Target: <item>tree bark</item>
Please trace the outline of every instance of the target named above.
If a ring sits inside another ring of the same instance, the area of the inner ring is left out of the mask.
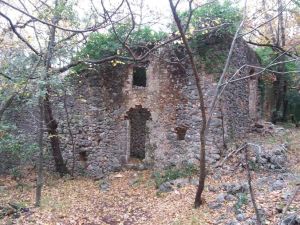
[[[40,206],[41,200],[41,195],[43,184],[43,132],[44,134],[43,125],[44,113],[43,106],[43,102],[41,97],[40,96],[39,105],[40,114],[39,123],[39,136],[38,140],[39,150],[39,155],[37,165],[37,180],[36,193],[36,197],[35,206],[38,207]]]
[[[190,47],[187,39],[185,35],[185,31],[181,23],[181,21],[176,11],[176,7],[173,3],[172,0],[169,0],[171,10],[178,29],[181,37],[183,41],[185,47],[187,51],[189,61],[192,69],[193,75],[195,79],[200,102],[200,106],[202,121],[200,132],[200,155],[199,164],[200,162],[199,182],[195,198],[194,204],[195,208],[197,208],[203,203],[202,198],[202,194],[204,189],[206,174],[205,156],[206,146],[206,113],[205,109],[203,91],[201,83],[201,78],[197,70],[192,51]],[[186,28],[189,27],[187,23]],[[192,13],[191,9],[190,8],[190,13]]]
[[[276,42],[276,38],[273,27],[271,22],[269,22],[268,25],[268,29],[271,36],[271,39],[274,45],[275,45],[277,41]],[[267,11],[266,3],[265,0],[262,0],[262,6],[264,13],[265,20],[268,21],[272,18],[271,17]]]
[[[56,171],[62,176],[68,173],[68,170],[64,162],[61,152],[60,147],[60,143],[58,134],[57,129],[58,124],[57,123],[53,116],[52,109],[48,94],[46,94],[46,95],[43,102],[44,112],[44,117],[47,129],[49,140],[50,138],[51,149],[52,147],[52,153],[55,164]]]
[[[251,173],[249,168],[248,159],[248,146],[246,146],[244,151],[245,163],[247,174],[249,190],[251,199],[256,216],[257,220],[257,225],[262,225],[261,218],[258,208],[256,203],[255,196],[252,186],[252,182]]]
[[[284,74],[280,73],[279,73],[275,76],[278,80],[278,93],[276,105],[276,110],[277,112],[281,112],[280,115],[280,120],[283,121],[284,115],[284,105],[287,88],[286,90],[285,85],[285,81],[286,79]],[[283,9],[282,0],[277,0],[278,6],[278,33],[278,38],[277,42],[280,47],[284,47],[285,45],[285,30],[284,26]],[[286,64],[282,63],[278,65],[278,72],[284,72],[285,70],[285,65]],[[283,55],[280,59],[281,62],[284,62],[286,57]]]
[[[44,117],[51,145],[53,158],[55,162],[55,167],[57,172],[62,176],[68,172],[68,170],[63,159],[60,147],[60,143],[58,134],[57,129],[58,125],[53,115],[52,107],[50,99],[51,88],[49,84],[51,61],[55,44],[55,37],[56,27],[51,25],[50,30],[48,45],[44,63],[46,72],[46,92],[45,97],[43,101],[44,113]],[[55,14],[52,19],[52,24],[57,25],[60,18]],[[55,9],[58,4],[57,0],[55,2]]]

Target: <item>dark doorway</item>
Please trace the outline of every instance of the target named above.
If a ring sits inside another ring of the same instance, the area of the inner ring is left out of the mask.
[[[145,148],[147,136],[147,130],[146,121],[150,119],[151,115],[149,111],[141,106],[136,106],[135,108],[131,108],[128,112],[127,115],[130,122],[130,156],[131,158],[144,159],[145,157]]]

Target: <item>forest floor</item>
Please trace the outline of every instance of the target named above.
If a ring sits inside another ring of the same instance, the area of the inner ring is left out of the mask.
[[[107,191],[103,191],[99,186],[101,181],[83,177],[69,178],[71,177],[60,178],[46,173],[42,197],[41,208],[34,208],[35,190],[35,173],[28,171],[24,171],[24,178],[17,183],[11,176],[0,177],[0,213],[0,224],[47,224],[51,225],[108,224],[112,225],[147,224],[159,225],[163,224],[182,225],[231,224],[250,224],[255,220],[255,216],[250,198],[248,194],[240,195],[228,194],[224,187],[236,184],[247,183],[246,171],[241,164],[237,163],[239,157],[236,155],[227,161],[225,168],[209,168],[204,195],[204,204],[198,209],[193,209],[193,203],[196,190],[196,185],[188,184],[180,188],[175,187],[173,191],[165,193],[159,192],[155,187],[155,180],[152,175],[153,171],[125,171],[111,174],[108,179],[109,187]],[[267,146],[289,141],[287,169],[283,172],[275,172],[271,170],[252,170],[253,183],[257,204],[263,214],[265,224],[278,224],[282,216],[281,211],[300,184],[299,178],[300,172],[300,130],[290,129],[284,135],[274,136],[265,136],[257,135],[251,139],[257,143],[263,142]],[[292,212],[300,211],[300,192],[294,199],[289,208]],[[280,188],[272,188],[274,183],[279,180],[285,181]],[[11,205],[17,208],[10,213],[7,209]]]

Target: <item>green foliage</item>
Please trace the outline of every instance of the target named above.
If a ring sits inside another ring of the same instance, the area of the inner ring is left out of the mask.
[[[140,27],[134,30],[129,34],[131,30],[131,25],[129,24],[121,24],[115,27],[115,29],[116,33],[122,42],[123,41],[128,37],[127,44],[131,46],[139,45],[147,43],[153,43],[151,44],[158,42],[167,37],[167,33],[160,31],[154,31],[151,27],[147,26]],[[115,36],[113,29],[109,29],[109,35],[110,35],[114,38],[116,42],[118,42]]]
[[[211,73],[221,73],[224,66],[232,38],[232,37],[236,30],[237,24],[241,19],[241,14],[238,8],[233,6],[229,0],[222,3],[217,1],[199,8],[194,11],[191,20],[187,36],[190,40],[190,44],[197,54],[201,63],[205,65],[206,72]],[[188,12],[184,12],[179,15],[183,21],[183,24],[186,24],[188,16]]]
[[[116,37],[113,29],[111,29],[106,33],[95,33],[91,34],[86,44],[76,56],[77,59],[92,59],[96,60],[111,56],[117,55],[124,56],[128,56],[128,54],[122,43],[127,37],[131,27],[127,24],[122,24],[114,28],[117,35]],[[156,43],[166,37],[166,33],[162,32],[157,32],[153,30],[150,27],[147,26],[134,30],[130,34],[128,38],[127,43],[134,51],[141,46],[149,47],[147,45]],[[77,72],[88,67],[80,65],[75,68],[75,72]],[[118,64],[122,64],[125,62],[117,61],[113,61],[112,64],[114,66]]]
[[[194,164],[189,164],[181,168],[179,168],[173,167],[162,172],[163,173],[157,172],[153,173],[154,181],[155,179],[155,184],[156,188],[159,188],[160,185],[165,182],[175,180],[179,178],[188,177],[194,176],[197,171],[197,169]]]
[[[248,197],[246,193],[240,193],[239,192],[237,201],[234,206],[236,212],[240,211],[238,210],[240,209],[244,206],[248,204]]]
[[[96,59],[100,59],[107,56],[114,55],[118,52],[116,51],[121,48],[121,44],[116,41],[114,37],[110,34],[93,33],[89,38],[88,42],[86,44],[79,54],[78,53],[79,58]]]
[[[15,167],[10,170],[11,175],[14,180],[20,180],[22,176],[22,173],[18,167]]]
[[[273,48],[267,47],[260,47],[255,49],[258,56],[259,56],[261,64],[265,66],[269,64],[276,56],[276,53],[271,49]]]
[[[272,61],[278,57],[278,53],[273,50],[272,48],[268,47],[261,47],[256,49],[256,52],[259,57],[261,63],[263,67],[269,66],[269,64],[273,62]],[[285,71],[288,72],[289,72],[289,76],[286,76],[286,77],[289,81],[290,82],[294,82],[298,75],[294,72],[297,71],[297,66],[296,61],[285,62]],[[278,64],[267,68],[269,69],[277,71],[276,70]],[[279,62],[279,59],[275,62],[272,63],[275,63]],[[289,60],[287,59],[286,59],[287,61]]]
[[[233,34],[236,30],[236,23],[241,20],[241,14],[238,8],[234,7],[232,3],[228,0],[221,3],[218,1],[206,5],[195,10],[191,19],[191,26],[198,30],[202,29],[207,28],[219,27],[215,33],[218,37],[228,33]],[[209,30],[204,30],[200,32],[200,35],[206,35],[210,33]],[[187,12],[184,12],[182,15],[183,19],[187,17]]]
[[[38,15],[36,16],[40,19],[45,20],[51,20],[54,16],[59,19],[63,21],[67,21],[68,23],[77,24],[79,20],[76,13],[73,7],[77,4],[77,0],[72,0],[68,1],[62,0],[58,0],[55,8],[54,5],[42,4],[39,9]]]
[[[10,124],[6,124],[0,123],[0,155],[9,155],[9,157],[13,160],[21,163],[25,161],[31,160],[33,155],[37,150],[37,145],[34,143],[28,143],[26,136],[20,133],[18,133],[16,126]],[[11,171],[14,176],[18,177],[18,169],[12,169]]]
[[[298,86],[299,86],[300,76],[298,75],[300,74],[295,72],[299,66],[296,61],[285,62],[285,71],[287,72],[284,78],[288,85],[287,95],[286,98],[288,101],[288,111],[289,115],[293,115],[296,122],[300,121],[300,93],[294,88]],[[267,66],[279,55],[272,48],[268,47],[262,47],[256,49],[256,52],[260,59],[262,66],[266,67]],[[270,72],[266,71],[264,75],[267,75],[260,80],[260,84],[259,85],[262,95],[264,96],[264,91],[267,85],[273,85],[273,81],[270,82],[266,76],[270,75]],[[275,65],[267,68],[274,71],[277,71],[277,66],[279,65]],[[287,61],[290,59],[284,59]],[[278,112],[279,114],[283,112]]]
[[[300,96],[299,91],[298,91],[294,89],[289,89],[287,93],[287,98],[289,102],[288,109],[289,114],[294,116],[295,121],[298,122],[300,121]]]

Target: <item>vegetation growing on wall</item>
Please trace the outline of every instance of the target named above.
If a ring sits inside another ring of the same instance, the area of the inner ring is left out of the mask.
[[[123,24],[118,26],[113,29],[112,28],[106,33],[94,33],[90,35],[88,41],[77,55],[76,59],[91,59],[96,60],[115,55],[129,56],[128,52],[121,42],[126,38],[127,33],[130,28],[129,24]],[[137,29],[132,32],[128,38],[128,45],[134,50],[138,50],[139,46],[144,46],[150,48],[154,44],[166,38],[167,34],[161,31],[157,32],[152,29],[148,26],[144,26]],[[125,62],[118,60],[113,60],[111,65],[115,66],[118,64],[124,64]],[[78,72],[87,66],[80,65],[75,68],[75,71]]]
[[[233,34],[234,34],[237,28],[237,24],[241,19],[241,14],[239,9],[235,7],[228,1],[221,3],[217,1],[212,4],[208,4],[195,10],[191,18],[191,22],[189,27],[189,31],[191,38],[191,48],[196,49],[199,57],[200,62],[205,65],[205,70],[209,73],[218,73],[222,72],[228,52]],[[188,16],[188,12],[185,12],[180,15],[183,20],[187,20]]]

